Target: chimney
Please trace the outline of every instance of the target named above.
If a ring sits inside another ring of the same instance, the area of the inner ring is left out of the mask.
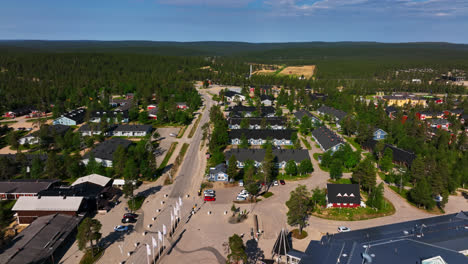
[[[66,195],[64,195],[63,197],[64,201],[66,199]]]

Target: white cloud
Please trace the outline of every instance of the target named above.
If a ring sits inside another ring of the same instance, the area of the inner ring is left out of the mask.
[[[157,0],[157,3],[169,5],[184,6],[203,6],[224,7],[239,7],[246,6],[246,5],[255,0]]]

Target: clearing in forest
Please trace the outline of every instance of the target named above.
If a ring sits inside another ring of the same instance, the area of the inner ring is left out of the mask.
[[[290,66],[285,68],[280,72],[278,73],[281,75],[290,75],[300,77],[301,77],[303,74],[304,78],[308,79],[312,77],[314,73],[316,66],[314,65],[306,65],[302,66]]]

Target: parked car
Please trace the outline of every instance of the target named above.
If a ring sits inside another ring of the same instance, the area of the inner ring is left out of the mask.
[[[207,190],[205,190],[204,192],[205,196],[207,194],[213,194],[214,196],[215,192],[216,191],[209,189]]]
[[[216,201],[216,198],[214,197],[209,196],[205,196],[204,199],[204,201]]]
[[[206,197],[215,197],[215,194],[211,193],[207,193],[203,195]]]
[[[347,227],[343,226],[339,226],[341,227],[338,227],[338,232],[347,232],[351,231],[351,229]]]
[[[121,222],[124,223],[133,223],[137,222],[137,219],[132,217],[128,217],[126,218],[122,218]]]
[[[238,197],[242,197],[246,198],[250,195],[247,193],[240,193],[239,192]]]
[[[123,216],[123,218],[136,218],[139,216],[137,214],[133,213],[125,213]]]
[[[279,181],[281,185],[285,185],[285,181],[283,180],[281,180]]]
[[[128,226],[124,226],[120,225],[119,226],[115,226],[114,229],[114,231],[119,232],[123,232],[128,231],[129,227]]]
[[[242,189],[240,193],[245,194],[249,194],[249,192],[247,190],[243,189],[243,191]]]
[[[273,183],[274,186],[278,186],[279,184],[277,180],[276,179]]]
[[[246,200],[246,197],[238,195],[236,198],[237,201],[242,201]]]
[[[169,136],[174,137],[176,137],[178,135],[174,133],[170,133]]]
[[[239,180],[239,186],[242,187],[244,186],[243,180]]]

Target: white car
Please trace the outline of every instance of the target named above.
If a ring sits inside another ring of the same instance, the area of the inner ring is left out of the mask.
[[[216,191],[209,189],[207,190],[205,190],[204,192],[205,196],[207,194],[213,194],[214,196],[215,192]]]
[[[246,190],[244,189],[239,193],[244,194],[248,194],[250,193]]]
[[[120,226],[116,226],[114,227],[114,231],[121,232],[123,232],[128,231],[129,227],[127,226],[126,226],[118,225]]]
[[[274,186],[278,186],[279,184],[277,180],[276,179],[273,183]]]
[[[246,197],[241,196],[237,196],[236,199],[238,201],[242,201],[246,200]]]
[[[239,192],[238,197],[242,197],[246,198],[250,195],[247,193],[240,193]]]
[[[243,180],[239,180],[239,186],[242,187],[244,186]]]
[[[341,227],[338,227],[338,232],[341,232],[339,233],[343,232],[347,232],[351,231],[351,229],[347,227],[343,226],[339,226]]]
[[[178,135],[174,133],[170,133],[169,136],[174,137],[176,137]]]

